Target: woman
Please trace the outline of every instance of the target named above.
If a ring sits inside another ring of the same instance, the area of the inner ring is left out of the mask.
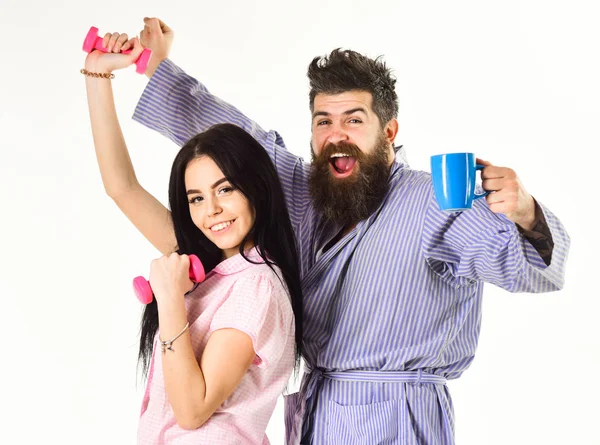
[[[151,263],[150,281],[155,297],[143,314],[139,356],[148,380],[138,432],[139,444],[268,443],[265,430],[278,396],[282,392],[302,350],[302,307],[295,240],[278,178],[271,161],[261,145],[241,128],[228,124],[217,125],[191,139],[179,152],[172,167],[169,189],[170,212],[138,184],[117,119],[109,76],[112,71],[129,66],[143,50],[136,38],[128,42],[133,49],[130,55],[117,54],[125,41],[116,34],[105,38],[105,46],[112,48],[114,53],[91,52],[86,59],[86,83],[94,143],[104,186],[108,194],[141,232],[164,256]],[[194,287],[188,277],[189,254],[198,254],[207,273],[205,281]],[[158,229],[145,225],[144,216],[149,212],[164,216],[165,225]]]

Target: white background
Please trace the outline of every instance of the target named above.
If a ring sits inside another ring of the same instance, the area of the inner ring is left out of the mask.
[[[57,2],[0,0],[2,39],[0,79],[0,181],[2,249],[0,271],[0,444],[134,444],[144,384],[135,376],[140,306],[131,292],[131,278],[148,273],[149,261],[158,255],[104,193],[94,155],[84,86],[82,41],[89,27],[137,34],[144,16],[160,16],[176,31],[171,59],[269,129],[278,129],[293,152],[307,157],[310,131],[305,70],[311,59],[336,47],[351,48],[372,56],[383,54],[397,75],[400,106],[398,144],[404,144],[412,167],[428,170],[429,155],[452,151],[473,151],[482,158],[516,169],[527,189],[562,219],[572,238],[565,289],[546,295],[510,294],[489,285],[485,290],[482,332],[475,362],[460,380],[449,383],[456,411],[457,444],[600,444],[600,387],[597,374],[600,364],[598,267],[599,241],[597,186],[600,112],[599,7],[593,0],[415,1],[231,1]],[[169,171],[177,146],[129,119],[147,80],[130,69],[117,72],[113,85],[122,126],[141,184],[166,204]],[[267,431],[272,444],[283,444],[282,408],[279,402]]]

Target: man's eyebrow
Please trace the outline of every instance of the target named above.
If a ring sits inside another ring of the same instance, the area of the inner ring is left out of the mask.
[[[228,179],[225,177],[224,177],[220,179],[210,186],[213,190],[215,188],[222,183],[227,181]],[[194,194],[198,194],[202,193],[198,190],[196,189],[188,189],[186,193],[187,195]]]
[[[365,108],[361,107],[351,109],[347,110],[342,113],[344,115],[349,115],[357,112],[361,112],[365,114],[366,115],[368,114]],[[319,116],[322,116],[327,117],[331,116],[331,113],[323,111],[315,111],[312,116],[313,119]]]
[[[365,114],[365,115],[367,114],[367,110],[365,108],[361,107],[357,107],[346,111],[342,114],[347,115],[353,114],[357,112],[361,112]]]
[[[322,111],[317,111],[313,113],[312,118],[314,119],[315,117],[322,116],[326,116],[324,117],[330,116],[330,113]]]

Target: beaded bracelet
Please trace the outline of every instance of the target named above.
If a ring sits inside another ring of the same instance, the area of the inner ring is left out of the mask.
[[[85,75],[88,76],[98,78],[114,79],[115,75],[112,73],[98,73],[90,72],[85,69],[81,69],[80,72]]]

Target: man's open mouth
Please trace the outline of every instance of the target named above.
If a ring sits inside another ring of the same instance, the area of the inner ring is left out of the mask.
[[[344,153],[336,153],[331,155],[329,160],[331,165],[334,176],[338,178],[343,178],[351,175],[353,171],[354,167],[356,163],[356,158],[348,155]]]

